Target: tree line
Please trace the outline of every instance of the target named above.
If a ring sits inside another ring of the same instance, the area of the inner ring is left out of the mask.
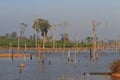
[[[17,42],[19,38],[21,42],[20,42],[23,47],[25,42],[26,43],[28,44],[26,45],[33,46],[39,46],[36,44],[40,44],[45,46],[49,46],[49,47],[54,45],[55,46],[57,45],[58,47],[62,46],[61,47],[64,45],[66,47],[74,47],[76,44],[77,43],[69,40],[69,36],[65,31],[62,35],[61,33],[61,39],[59,40],[54,40],[54,32],[52,35],[48,36],[47,37],[48,31],[50,31],[52,27],[53,29],[53,25],[50,24],[48,20],[39,18],[35,20],[34,21],[32,28],[34,29],[34,33],[32,36],[31,34],[29,38],[24,35],[25,31],[26,27],[27,29],[27,24],[23,23],[21,23],[20,31],[20,35],[17,34],[17,32],[5,33],[4,35],[0,35],[0,40],[1,40],[0,42],[0,47],[1,45],[1,44],[8,45],[10,44],[8,43],[11,43],[15,46],[17,46]],[[83,46],[87,45],[83,42],[85,41],[90,44],[91,44],[93,38],[91,37],[86,37],[86,39],[80,42],[77,42],[78,45],[76,46],[82,46],[79,44],[83,44],[81,45]],[[40,36],[37,35],[40,33],[42,37],[41,39]],[[5,41],[7,42],[4,42]],[[2,43],[3,42],[5,43]],[[56,43],[53,43],[54,42]]]

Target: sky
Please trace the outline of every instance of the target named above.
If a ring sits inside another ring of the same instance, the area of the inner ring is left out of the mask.
[[[59,36],[65,32],[68,33],[70,39],[73,40],[74,40],[75,36],[77,36],[79,40],[83,39],[88,36],[92,36],[92,22],[95,21],[98,23],[100,23],[96,30],[97,30],[96,35],[101,39],[105,39],[106,37],[109,39],[116,39],[120,33],[119,31],[120,29],[120,0],[0,0],[0,34],[2,35],[8,32],[10,33],[14,31],[19,33],[20,27],[21,27],[20,23],[25,23],[29,26],[26,28],[25,35],[27,36],[32,35],[34,31],[32,28],[32,26],[34,22],[35,19],[40,18],[46,19],[52,24],[56,25],[55,31],[56,35],[55,38],[60,40],[61,36]],[[59,26],[56,24],[61,24],[65,21],[66,21],[70,24],[67,26]]]

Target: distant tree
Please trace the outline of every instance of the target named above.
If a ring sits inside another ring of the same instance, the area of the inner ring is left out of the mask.
[[[68,41],[69,39],[69,37],[67,33],[63,33],[62,35],[61,33],[61,40],[64,41]]]
[[[46,37],[47,41],[51,42],[53,38],[52,37],[51,35]]]
[[[53,34],[48,37],[48,38],[50,42],[53,41]]]
[[[27,24],[23,23],[21,23],[20,34],[21,41],[24,37],[25,28],[27,27]]]
[[[8,39],[10,38],[11,39],[16,39],[17,37],[17,33],[15,32],[11,32],[13,33],[8,33],[4,34],[4,37]]]
[[[36,36],[34,32],[33,37],[34,42],[35,40],[35,38]]]
[[[37,37],[35,34],[35,33],[32,35],[30,35],[29,39],[33,41],[35,41],[35,35],[37,38],[39,41],[40,39],[40,38],[37,34]]]
[[[93,39],[94,38],[89,36],[85,38],[85,41],[89,43],[92,43]]]
[[[41,36],[44,36],[44,32],[46,36],[47,35],[48,31],[51,27],[51,26],[48,21],[48,20],[43,19],[39,18],[40,19],[35,20],[33,25],[32,28],[35,29],[37,33],[40,32],[41,32]]]
[[[9,33],[7,33],[3,35],[5,36],[3,37],[9,38]]]
[[[32,35],[30,35],[29,39],[32,40],[34,39]]]
[[[12,32],[10,35],[11,40],[12,39],[16,39],[17,37],[17,33],[16,32]]]

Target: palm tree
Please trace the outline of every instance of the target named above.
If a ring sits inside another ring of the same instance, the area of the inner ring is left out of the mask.
[[[45,41],[48,31],[51,27],[51,24],[50,26],[49,21],[44,19],[38,18],[39,19],[35,20],[33,25],[32,28],[36,30],[37,33],[41,32],[41,36],[43,37],[43,46],[44,48]]]
[[[41,30],[41,36],[44,36],[44,31],[46,36],[48,31],[51,27],[51,26],[48,21],[49,20],[41,19],[40,18],[36,20],[35,21],[32,27],[35,29],[36,29],[37,32],[40,32]]]

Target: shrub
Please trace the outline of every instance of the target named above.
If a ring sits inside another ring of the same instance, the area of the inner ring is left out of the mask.
[[[120,60],[115,60],[110,66],[111,72],[114,73],[120,73]]]

